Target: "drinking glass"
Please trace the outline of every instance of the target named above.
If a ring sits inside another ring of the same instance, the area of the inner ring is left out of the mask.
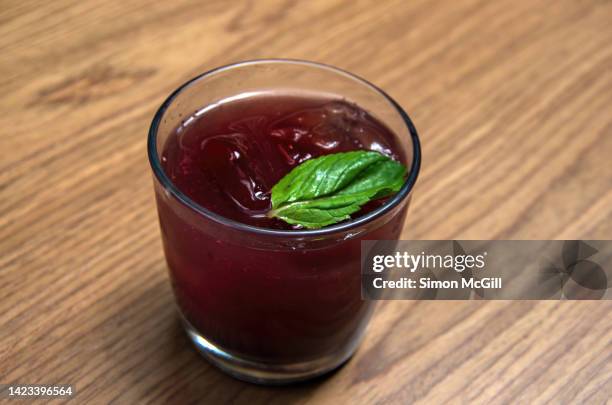
[[[221,67],[202,74],[182,85],[167,98],[154,116],[148,136],[148,154],[154,177],[154,188],[165,255],[178,309],[188,336],[198,350],[214,364],[237,378],[263,384],[279,384],[308,379],[335,369],[350,358],[361,340],[374,304],[361,298],[360,244],[362,240],[394,240],[400,236],[410,199],[420,166],[420,149],[417,133],[409,117],[396,102],[380,89],[355,75],[327,65],[297,60],[255,60]],[[315,230],[280,230],[255,227],[223,217],[199,205],[177,188],[163,170],[160,159],[167,138],[195,112],[224,100],[239,99],[255,92],[274,91],[325,94],[355,103],[385,124],[396,136],[409,171],[402,189],[383,205],[360,218]]]

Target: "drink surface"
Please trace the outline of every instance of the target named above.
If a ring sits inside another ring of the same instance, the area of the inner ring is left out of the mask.
[[[259,94],[217,104],[199,111],[183,122],[167,140],[162,155],[162,166],[174,184],[196,203],[222,216],[245,224],[272,229],[299,229],[280,220],[266,217],[267,211],[271,208],[270,189],[294,167],[306,160],[328,154],[362,149],[377,151],[405,164],[405,159],[393,133],[381,122],[356,105],[338,98],[272,93]],[[383,204],[381,200],[369,203],[353,216],[358,217]]]

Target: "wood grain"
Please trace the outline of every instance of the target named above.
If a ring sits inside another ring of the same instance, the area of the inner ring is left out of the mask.
[[[612,305],[608,302],[383,302],[379,307],[364,344],[351,362],[328,378],[294,387],[264,388],[235,381],[210,366],[192,350],[178,325],[163,258],[145,146],[147,127],[157,106],[178,85],[198,73],[232,61],[265,57],[303,58],[332,64],[366,77],[386,90],[408,110],[422,136],[424,163],[403,234],[404,238],[608,239],[612,237],[612,3],[598,0],[526,1],[249,1],[95,2],[64,0],[45,3],[5,0],[0,5],[0,129],[0,383],[72,383],[77,387],[77,403],[414,403],[604,403],[612,397]]]

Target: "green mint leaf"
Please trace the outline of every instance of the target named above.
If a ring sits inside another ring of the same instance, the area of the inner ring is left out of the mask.
[[[272,208],[267,216],[279,218],[288,223],[314,229],[340,222],[347,219],[369,201],[388,196],[397,192],[403,185],[406,172],[406,168],[401,164],[377,152],[371,151],[354,151],[327,155],[308,160],[296,167],[285,176],[273,187],[271,196]]]

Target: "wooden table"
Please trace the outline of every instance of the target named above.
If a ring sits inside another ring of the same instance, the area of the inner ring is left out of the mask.
[[[604,1],[334,1],[168,2],[120,1],[91,2],[77,1],[26,2],[7,0],[0,5],[0,89],[2,93],[0,123],[0,383],[70,383],[76,386],[78,403],[272,403],[549,402],[604,403],[612,397],[612,305],[608,302],[384,302],[379,306],[364,344],[350,363],[329,378],[288,388],[266,388],[235,381],[209,365],[193,351],[177,322],[163,257],[144,140],[155,109],[175,87],[198,73],[233,61],[265,57],[303,58],[332,64],[359,74],[387,90],[409,111],[422,136],[424,162],[403,236],[407,238],[543,239],[612,238],[612,4]]]

